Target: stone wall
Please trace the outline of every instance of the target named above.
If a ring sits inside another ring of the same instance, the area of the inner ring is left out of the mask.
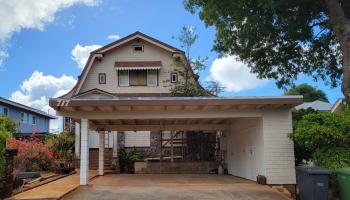
[[[216,171],[218,167],[218,163],[216,162],[173,162],[175,163],[167,162],[136,162],[135,165],[135,173],[140,174],[154,173],[155,174],[207,174],[211,173],[216,172]]]

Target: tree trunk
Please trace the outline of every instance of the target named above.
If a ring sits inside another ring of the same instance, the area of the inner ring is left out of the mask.
[[[329,24],[335,35],[340,44],[341,51],[342,55],[343,65],[343,71],[342,92],[346,99],[350,98],[350,19],[346,17],[342,5],[339,0],[325,0],[326,7],[328,11],[329,17]]]

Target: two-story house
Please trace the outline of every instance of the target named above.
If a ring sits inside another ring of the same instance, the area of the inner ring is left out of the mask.
[[[56,117],[39,110],[9,100],[4,98],[0,97],[0,114],[7,117],[17,124],[17,129],[16,133],[12,133],[17,137],[25,136],[24,137],[30,136],[32,133],[36,133],[40,135],[44,135],[49,133],[50,119],[56,119]]]
[[[93,156],[89,149],[93,144],[96,149],[95,155],[98,159],[95,164],[99,171],[100,176],[104,174],[106,160],[117,156],[117,148],[138,147],[146,158],[140,171],[147,170],[155,163],[160,167],[169,165],[178,167],[175,173],[195,173],[197,168],[198,173],[208,173],[208,170],[222,162],[229,174],[253,180],[259,175],[266,176],[268,184],[290,185],[296,182],[295,174],[293,142],[288,138],[288,134],[292,132],[291,108],[302,103],[302,96],[220,97],[211,96],[195,97],[171,96],[171,89],[184,80],[178,70],[179,64],[185,56],[184,52],[138,31],[130,35],[98,49],[92,52],[78,81],[74,88],[64,96],[50,99],[50,106],[56,110],[58,115],[72,118],[75,122],[77,156],[80,160],[80,185],[88,185],[88,169],[94,166],[88,164],[93,161],[88,157]],[[216,165],[208,165],[208,162],[216,162]],[[153,173],[161,173],[165,171],[151,171]],[[198,167],[189,169],[192,165]],[[198,81],[195,77],[191,81]]]

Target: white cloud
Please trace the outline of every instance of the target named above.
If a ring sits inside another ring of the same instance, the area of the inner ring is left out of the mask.
[[[94,6],[98,4],[101,0],[36,0],[32,1],[24,0],[0,0],[0,19],[2,19],[0,25],[0,41],[9,38],[15,32],[17,32],[24,28],[32,28],[42,30],[44,29],[45,24],[52,22],[55,18],[56,13],[62,10],[78,4],[89,6]]]
[[[72,56],[72,59],[77,63],[79,68],[83,69],[88,59],[90,52],[97,49],[101,47],[101,45],[90,45],[82,46],[79,44],[77,44],[71,52]]]
[[[32,75],[28,79],[24,80],[20,86],[20,90],[18,90],[12,93],[10,99],[14,101],[49,113],[55,116],[55,111],[48,106],[49,98],[53,97],[57,97],[69,92],[71,88],[75,85],[76,81],[72,76],[62,75],[61,77],[57,77],[50,75],[45,75],[41,72],[35,70]],[[62,126],[62,119],[60,118],[56,120],[51,120],[50,126],[50,130],[61,130]]]
[[[4,61],[8,56],[8,53],[5,51],[0,51],[0,71],[4,70],[3,69],[2,65]]]
[[[268,80],[262,80],[257,78],[255,74],[251,73],[247,65],[237,60],[235,56],[225,56],[227,57],[219,58],[215,59],[211,65],[209,79],[219,82],[222,86],[224,86],[227,91],[233,92],[237,92],[245,90],[252,89],[262,86],[268,82]]]
[[[108,34],[107,39],[112,40],[116,40],[120,39],[120,36],[116,34],[111,34],[113,35],[109,35]]]

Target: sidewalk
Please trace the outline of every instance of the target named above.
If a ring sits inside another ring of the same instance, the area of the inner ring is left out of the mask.
[[[78,173],[71,175],[46,184],[40,186],[24,192],[18,194],[9,198],[9,199],[14,200],[45,199],[59,199],[63,197],[65,195],[79,187],[79,173]],[[91,171],[90,170],[89,175],[90,180],[98,175],[97,171]]]

